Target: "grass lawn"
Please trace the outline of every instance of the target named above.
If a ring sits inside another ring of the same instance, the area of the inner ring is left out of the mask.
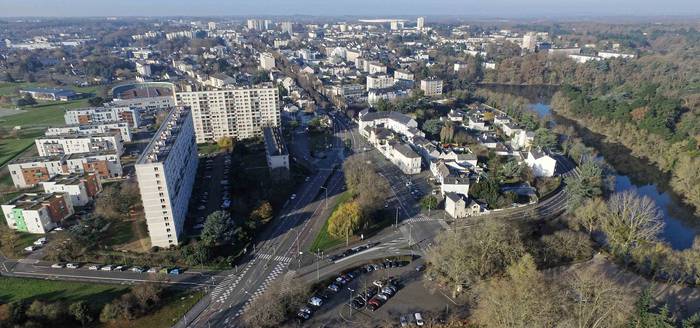
[[[88,302],[93,308],[98,309],[116,297],[128,291],[130,287],[118,285],[93,284],[74,282],[42,280],[36,279],[5,277],[0,277],[0,303],[6,303],[15,301],[26,300],[30,301],[36,299],[51,301],[64,300],[69,302],[73,302],[83,300]]]
[[[18,155],[34,145],[34,138],[22,138],[18,139],[0,139],[0,166],[4,166],[8,162]],[[11,177],[7,175],[10,179],[11,182]]]
[[[198,149],[198,153],[203,154],[212,154],[217,153],[221,150],[220,149],[218,145],[214,143],[202,143],[197,145]]]
[[[104,325],[105,327],[114,328],[120,327],[139,328],[165,328],[170,327],[174,324],[205,295],[202,291],[193,293],[185,292],[178,292],[164,298],[165,305],[157,310],[146,316],[130,321],[121,321]]]
[[[327,228],[328,226],[329,220],[327,219],[322,229],[318,233],[309,249],[310,251],[315,252],[319,250],[326,250],[341,244],[345,241],[341,238],[342,239],[337,239],[328,234]],[[335,205],[333,212],[342,204],[349,200],[352,195],[347,191],[340,195],[336,204]]]

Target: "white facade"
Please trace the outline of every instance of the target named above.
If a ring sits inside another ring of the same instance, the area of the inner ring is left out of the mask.
[[[421,171],[421,157],[416,153],[408,146],[404,144],[400,143],[392,144],[386,153],[385,156],[404,173],[410,175],[415,174],[419,174]]]
[[[270,53],[264,52],[266,53],[261,53],[259,57],[260,61],[260,65],[261,69],[266,70],[271,70],[275,68],[275,60],[274,56]]]
[[[470,185],[470,181],[468,177],[458,177],[450,175],[444,177],[441,186],[441,193],[444,195],[448,193],[454,193],[462,195],[468,198],[468,193]]]
[[[39,156],[47,156],[69,154],[74,154],[109,151],[113,151],[120,155],[123,153],[123,141],[120,133],[110,133],[108,134],[82,135],[74,134],[55,136],[48,136],[36,138],[35,141]]]
[[[3,214],[9,228],[20,231],[38,234],[44,234],[57,227],[57,223],[74,214],[74,210],[70,198],[62,194],[40,194],[28,193],[20,196],[1,206]]]
[[[114,99],[110,104],[109,102],[110,107],[128,107],[133,109],[152,110],[162,110],[171,108],[175,106],[175,97],[171,95],[169,96],[146,97],[127,99]],[[136,126],[140,125],[140,115],[138,119],[139,124]]]
[[[478,215],[481,213],[481,206],[477,203],[473,201],[466,199],[462,195],[456,194],[447,194],[445,201],[445,210],[452,218],[457,219]]]
[[[526,160],[527,165],[532,169],[535,176],[540,177],[551,177],[554,175],[556,167],[556,160],[540,151],[536,150],[532,150],[528,152]]]
[[[377,89],[383,89],[388,88],[393,86],[395,82],[393,77],[385,75],[378,75],[376,76],[367,76],[366,81],[366,90]]]
[[[395,70],[394,73],[394,79],[399,80],[408,80],[413,81],[414,79],[414,74],[408,71],[402,70]]]
[[[443,80],[431,79],[429,80],[421,80],[420,84],[420,88],[424,93],[427,96],[432,96],[441,95],[443,92]]]
[[[384,65],[378,62],[369,62],[368,67],[369,74],[386,74],[387,72],[387,67]]]
[[[424,28],[425,24],[425,18],[423,17],[418,17],[417,19],[417,23],[416,27],[418,30],[422,30]]]
[[[180,107],[172,110],[149,145],[135,164],[135,169],[143,205],[144,211],[152,246],[167,247],[178,244],[181,239],[190,198],[198,164],[198,158],[191,111],[186,108]]]
[[[209,91],[181,92],[176,94],[178,105],[191,107],[197,143],[203,143],[209,141],[216,141],[222,137],[234,137],[240,139],[262,136],[261,128],[265,126],[279,126],[281,121],[280,114],[280,108],[277,88],[271,84],[265,84],[251,88],[234,88]]]
[[[92,124],[122,121],[129,123],[130,127],[135,128],[140,126],[140,114],[138,109],[127,106],[122,106],[121,105],[114,107],[99,107],[75,109],[67,110],[64,116],[66,125],[77,125]]]
[[[43,189],[47,193],[61,193],[69,196],[73,206],[86,206],[92,199],[91,192],[99,193],[102,189],[101,184],[99,180],[96,176],[94,187],[97,189],[92,192],[88,190],[87,182],[79,176],[70,176],[62,179],[53,179],[50,181],[40,183]]]
[[[59,127],[51,127],[46,130],[45,136],[57,136],[69,134],[88,135],[109,133],[113,131],[117,131],[120,133],[121,137],[124,142],[132,142],[132,135],[128,123],[124,122],[113,122],[111,123],[102,123],[87,125],[74,125]]]

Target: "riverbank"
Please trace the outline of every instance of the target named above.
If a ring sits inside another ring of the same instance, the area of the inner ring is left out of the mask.
[[[700,216],[700,163],[700,159],[694,158],[686,153],[684,142],[671,143],[659,136],[642,131],[632,125],[588,116],[577,116],[568,110],[568,100],[562,95],[556,93],[552,100],[551,109],[558,116],[569,120],[599,136],[589,139],[586,143],[596,143],[595,148],[606,147],[616,147],[606,153],[613,154],[630,154],[644,162],[657,168],[660,172],[644,169],[644,165],[631,167],[626,163],[612,166],[622,168],[623,173],[637,178],[652,179],[661,183],[673,191],[682,202],[688,205],[690,210]],[[616,160],[614,156],[605,160],[612,161]]]

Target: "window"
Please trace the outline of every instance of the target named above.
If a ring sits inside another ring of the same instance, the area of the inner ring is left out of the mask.
[[[161,205],[161,208],[164,209],[166,208],[166,205]]]

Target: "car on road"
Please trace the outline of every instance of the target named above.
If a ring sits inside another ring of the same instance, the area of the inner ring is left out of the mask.
[[[178,275],[182,273],[182,269],[178,268],[174,268],[168,271],[169,276],[170,275]]]
[[[130,270],[133,272],[141,273],[144,272],[144,269],[140,267],[135,267],[137,266],[133,267]]]
[[[414,314],[414,317],[417,325],[419,326],[423,326],[424,324],[424,322],[421,313],[418,313],[418,312]]]
[[[158,271],[158,269],[154,267],[152,267],[148,269],[147,272],[148,273],[157,273]]]
[[[66,266],[66,268],[71,269],[75,269],[79,268],[79,264],[73,263],[67,263]]]
[[[106,265],[104,266],[99,270],[104,271],[112,271],[114,268],[114,266],[110,265]]]
[[[338,292],[340,290],[339,286],[334,283],[330,284],[327,288],[327,289],[332,291],[334,292]]]
[[[33,246],[28,246],[23,249],[28,252],[32,252],[40,248],[37,246],[35,246],[31,245]]]
[[[88,268],[88,270],[96,271],[100,269],[101,266],[99,265],[90,265]]]
[[[125,271],[127,268],[128,267],[123,265],[119,265],[114,268],[115,271]]]
[[[64,268],[64,264],[60,263],[54,263],[56,264],[52,264],[51,267],[52,268],[54,268],[59,269]]]

